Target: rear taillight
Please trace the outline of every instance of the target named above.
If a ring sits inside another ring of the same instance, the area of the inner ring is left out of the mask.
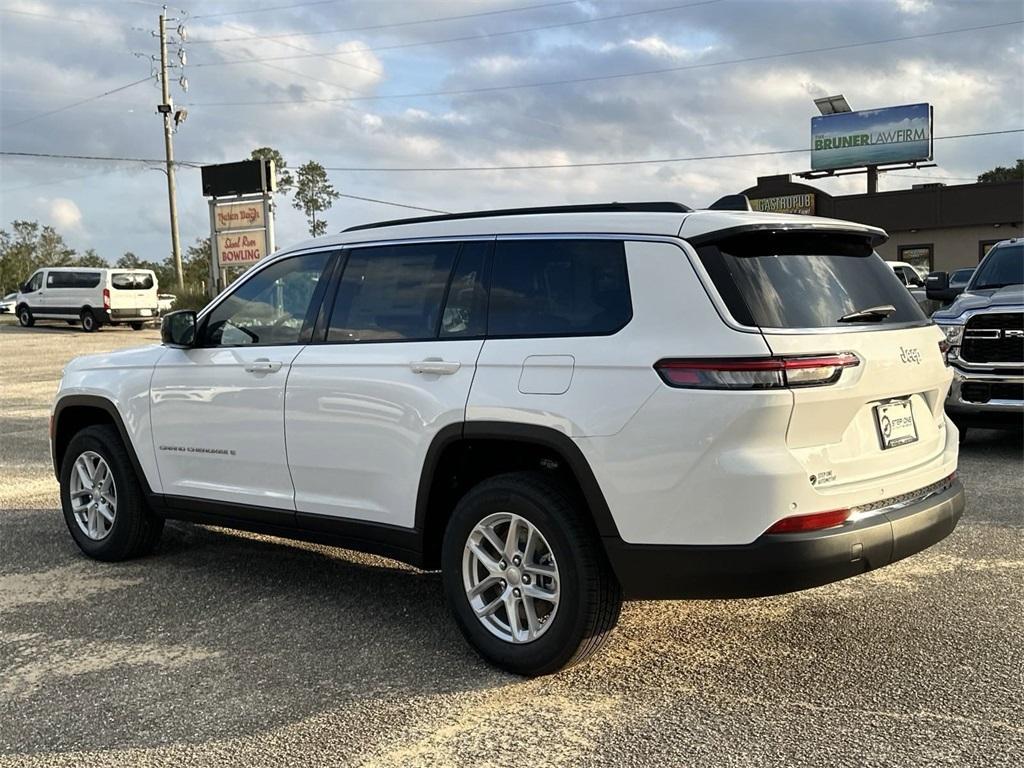
[[[110,290],[107,288],[103,288],[103,306],[105,310],[109,310],[111,305],[110,296]]]
[[[775,358],[669,359],[662,360],[655,364],[655,369],[667,385],[682,388],[711,389],[759,389],[829,385],[838,381],[844,368],[859,366],[860,360],[855,354],[847,353],[801,357]]]
[[[850,509],[838,509],[829,511],[793,516],[780,520],[770,527],[765,533],[769,534],[797,533],[822,530],[841,525],[850,515]]]

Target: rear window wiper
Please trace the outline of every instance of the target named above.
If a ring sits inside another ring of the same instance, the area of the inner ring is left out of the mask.
[[[839,318],[838,322],[842,323],[847,322],[880,322],[896,311],[896,308],[892,305],[880,305],[848,313]]]

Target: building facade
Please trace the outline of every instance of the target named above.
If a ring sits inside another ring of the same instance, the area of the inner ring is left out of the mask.
[[[1001,240],[1024,236],[1024,181],[955,185],[931,184],[917,185],[911,189],[877,193],[834,196],[808,184],[793,181],[790,175],[758,177],[758,184],[743,191],[755,210],[809,214],[848,220],[880,227],[889,233],[890,239],[877,250],[886,260],[907,262],[925,271],[947,271],[976,266],[991,245]]]

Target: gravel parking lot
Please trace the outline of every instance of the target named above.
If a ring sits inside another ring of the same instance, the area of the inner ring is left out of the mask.
[[[1020,436],[977,431],[962,449],[961,474],[969,493],[967,513],[954,535],[927,552],[867,576],[793,595],[757,600],[627,604],[614,641],[594,662],[548,678],[527,682],[488,668],[469,649],[446,614],[439,577],[366,555],[217,529],[170,524],[154,557],[112,566],[81,557],[64,527],[48,455],[47,414],[64,363],[74,355],[157,341],[157,332],[109,328],[90,335],[65,327],[23,329],[0,322],[0,765],[508,765],[764,766],[827,765],[1020,765],[1024,749],[1024,479]]]

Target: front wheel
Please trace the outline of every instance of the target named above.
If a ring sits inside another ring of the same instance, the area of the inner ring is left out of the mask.
[[[18,311],[18,316],[19,324],[23,327],[32,327],[35,322],[34,317],[28,306],[22,306]]]
[[[543,473],[524,472],[501,475],[482,482],[460,500],[448,524],[443,542],[442,569],[446,597],[462,633],[483,657],[495,665],[518,675],[535,676],[552,673],[586,659],[602,646],[617,622],[621,606],[621,591],[586,512],[563,484]]]
[[[102,561],[119,561],[146,554],[157,544],[163,528],[163,519],[153,515],[148,508],[138,479],[118,431],[109,425],[94,425],[83,429],[72,438],[63,457],[60,475],[60,496],[65,522],[75,542],[86,555]]]

